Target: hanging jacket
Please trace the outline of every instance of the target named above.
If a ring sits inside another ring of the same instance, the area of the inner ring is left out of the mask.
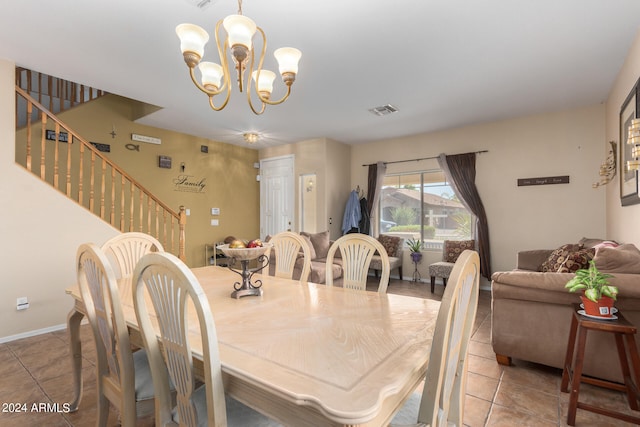
[[[353,190],[350,194],[349,198],[347,202],[344,214],[342,228],[342,233],[346,234],[354,228],[358,229],[361,216],[360,204],[357,191]]]

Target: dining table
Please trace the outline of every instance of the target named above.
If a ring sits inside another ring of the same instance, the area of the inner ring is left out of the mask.
[[[239,276],[226,267],[209,266],[191,269],[206,294],[214,318],[225,390],[229,395],[287,426],[297,427],[346,426],[386,426],[397,411],[425,377],[440,301],[393,294],[354,290],[257,274],[252,279],[256,284],[260,279],[263,292],[261,296],[230,297]],[[79,328],[86,313],[77,284],[66,290],[74,299],[74,306],[68,317],[75,397],[70,406],[76,411],[82,395],[82,353]],[[131,279],[119,281],[121,302],[133,345],[143,345],[134,309]],[[197,321],[189,325],[195,371],[203,373],[202,350]]]

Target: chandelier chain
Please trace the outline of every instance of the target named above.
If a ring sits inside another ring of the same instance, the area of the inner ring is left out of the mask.
[[[238,15],[242,15],[242,0],[238,0]]]

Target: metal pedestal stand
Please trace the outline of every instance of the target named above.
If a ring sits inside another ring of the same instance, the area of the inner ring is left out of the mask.
[[[261,255],[256,258],[257,263],[262,266],[252,269],[247,266],[251,260],[248,259],[240,261],[242,269],[240,270],[232,268],[236,262],[236,258],[231,258],[228,264],[228,268],[242,277],[242,283],[238,282],[234,283],[234,290],[231,294],[231,297],[238,299],[245,296],[261,296],[263,292],[261,288],[262,286],[262,281],[258,278],[253,284],[251,281],[252,276],[256,273],[261,271],[269,264],[268,259],[265,255]]]
[[[418,265],[422,258],[422,254],[417,254],[421,256],[416,256],[415,257],[416,253],[412,253],[411,256],[414,265],[413,282],[417,282],[421,281],[421,276],[418,269]]]

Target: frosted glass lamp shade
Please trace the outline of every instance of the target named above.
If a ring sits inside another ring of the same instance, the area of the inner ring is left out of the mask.
[[[209,41],[209,36],[207,32],[199,26],[191,24],[181,24],[176,27],[176,31],[181,43],[181,50],[183,54],[186,52],[192,52],[197,53],[201,59],[204,53],[204,45]]]
[[[291,73],[298,74],[298,63],[301,57],[301,51],[297,49],[288,47],[278,48],[280,49],[275,50],[274,55],[279,65],[279,70],[280,74]]]
[[[244,46],[248,49],[252,49],[252,39],[257,27],[254,21],[242,15],[228,15],[223,21],[223,26],[228,34],[229,46],[232,47],[239,44]]]
[[[221,79],[224,73],[223,68],[218,64],[211,62],[201,62],[199,65],[199,69],[201,73],[201,79],[203,87],[207,87],[207,85],[214,85],[216,90],[220,88]]]
[[[259,82],[258,79],[258,72],[257,70],[252,73],[252,77],[256,84],[257,91],[261,93],[266,92],[271,94],[273,90],[273,83],[276,76],[274,72],[267,70],[260,70]]]

